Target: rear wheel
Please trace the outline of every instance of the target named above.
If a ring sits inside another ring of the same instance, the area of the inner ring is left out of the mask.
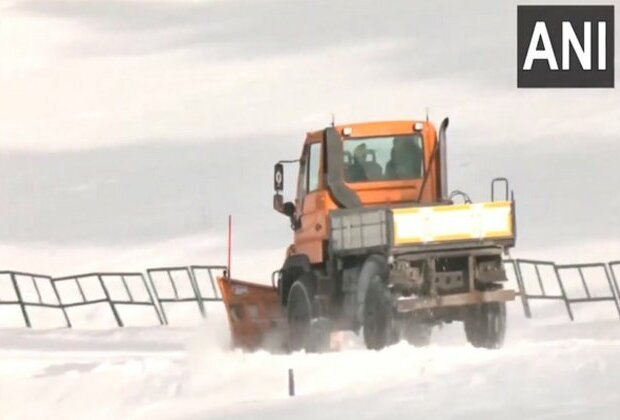
[[[505,302],[491,302],[478,305],[472,306],[468,315],[464,323],[465,332],[468,340],[473,346],[483,348],[495,349],[499,348],[503,345],[506,328],[506,309]]]
[[[292,351],[305,350],[309,352],[314,352],[326,350],[329,345],[329,332],[325,325],[316,319],[317,314],[313,303],[314,299],[314,290],[312,286],[312,279],[306,276],[303,276],[294,282],[289,291],[287,306],[288,336],[288,349]]]
[[[378,350],[396,341],[396,336],[393,324],[393,311],[390,297],[390,293],[379,274],[376,272],[369,282],[364,302],[363,315],[363,334],[365,343],[367,348]]]

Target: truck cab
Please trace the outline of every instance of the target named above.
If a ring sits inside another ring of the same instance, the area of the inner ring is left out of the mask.
[[[419,205],[437,203],[442,200],[440,177],[441,157],[433,159],[433,153],[438,150],[437,132],[433,124],[427,121],[390,121],[348,124],[331,127],[330,133],[342,147],[328,146],[326,130],[310,132],[306,136],[299,164],[297,191],[294,203],[288,205],[289,211],[294,208],[291,224],[294,229],[294,243],[289,253],[307,255],[312,264],[323,263],[325,256],[325,241],[328,235],[328,212],[342,206],[349,207],[369,207],[382,205],[397,206],[412,203]],[[339,184],[335,193],[328,183],[329,175]],[[332,167],[328,169],[328,161],[333,155],[338,155],[333,157]],[[352,200],[348,197],[358,197]]]

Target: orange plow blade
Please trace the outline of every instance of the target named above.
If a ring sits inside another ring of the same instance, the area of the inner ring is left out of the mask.
[[[282,313],[277,289],[271,286],[252,283],[219,276],[217,280],[228,316],[233,346],[248,349],[254,349],[271,345],[282,347],[283,343],[282,338],[283,327],[285,323]]]

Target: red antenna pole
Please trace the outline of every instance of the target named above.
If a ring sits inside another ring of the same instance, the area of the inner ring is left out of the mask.
[[[227,269],[228,277],[230,280],[231,276],[231,258],[232,236],[232,215],[229,214],[228,219],[228,234],[227,255]]]

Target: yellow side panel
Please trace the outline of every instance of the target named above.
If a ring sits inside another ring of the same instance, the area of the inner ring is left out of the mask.
[[[509,239],[514,236],[512,219],[512,206],[510,201],[451,205],[446,206],[394,209],[394,245],[429,243],[478,239],[505,238]]]

